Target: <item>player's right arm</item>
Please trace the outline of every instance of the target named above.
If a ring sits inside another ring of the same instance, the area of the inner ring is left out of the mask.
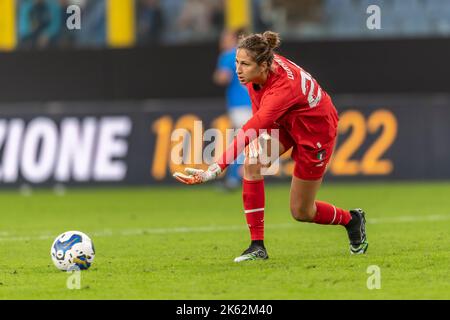
[[[217,161],[210,166],[207,171],[189,168],[184,169],[187,174],[176,172],[173,176],[179,181],[186,184],[199,184],[216,179],[224,169],[235,160],[239,154],[243,152],[245,148],[251,141],[259,136],[261,129],[267,129],[271,128],[273,123],[289,110],[292,102],[292,95],[290,94],[290,88],[283,87],[279,87],[274,90],[269,91],[261,102],[261,107],[245,125],[240,129],[230,145]]]
[[[218,164],[222,170],[223,170],[236,159],[238,155],[242,153],[247,145],[254,139],[258,137],[262,130],[271,128],[273,124],[277,120],[290,110],[290,107],[294,104],[295,98],[292,94],[290,87],[284,84],[270,90],[264,97],[261,102],[260,107],[250,120],[245,124],[235,137],[230,145],[218,160]]]

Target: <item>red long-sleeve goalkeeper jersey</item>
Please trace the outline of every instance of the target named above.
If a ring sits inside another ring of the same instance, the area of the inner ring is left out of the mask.
[[[223,170],[238,157],[251,140],[250,130],[259,135],[261,129],[269,129],[273,128],[275,123],[280,126],[293,136],[295,129],[294,122],[312,116],[317,116],[326,115],[329,111],[329,106],[332,105],[331,100],[327,93],[322,89],[314,78],[308,73],[300,67],[291,61],[279,55],[275,55],[272,69],[269,73],[266,83],[260,88],[252,83],[247,84],[248,91],[251,99],[253,115],[251,119],[246,123],[230,145],[219,159],[218,163]],[[242,135],[240,139],[237,136]],[[246,138],[242,138],[244,134]]]

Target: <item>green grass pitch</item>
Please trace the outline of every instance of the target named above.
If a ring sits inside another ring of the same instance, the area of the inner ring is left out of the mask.
[[[0,200],[2,204],[0,224],[0,299],[304,299],[450,299],[450,183],[382,183],[358,184],[324,183],[318,198],[344,208],[362,207],[367,213],[367,234],[370,245],[366,255],[356,256],[349,255],[347,235],[342,226],[325,226],[295,222],[289,214],[289,183],[278,185],[268,183],[266,187],[266,244],[270,259],[236,264],[232,260],[249,245],[249,235],[242,210],[241,193],[222,193],[213,186],[101,189],[70,189],[62,196],[47,190],[37,191],[28,196],[11,191],[0,191]],[[70,274],[59,271],[53,266],[49,253],[53,238],[67,230],[80,230],[91,236],[96,248],[96,257],[91,269],[81,272],[81,290],[67,290],[66,282]],[[371,265],[379,266],[381,288],[368,290],[367,279],[373,275],[366,272]]]

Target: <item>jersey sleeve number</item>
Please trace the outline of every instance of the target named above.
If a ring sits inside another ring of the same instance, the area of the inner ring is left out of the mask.
[[[320,101],[322,96],[322,92],[320,87],[318,87],[316,97],[314,94],[315,86],[315,82],[311,75],[305,71],[300,68],[301,82],[301,86],[302,92],[307,98],[308,103],[311,108],[317,106]],[[309,91],[307,94],[307,84],[309,81]]]
[[[315,86],[315,82],[311,75],[307,72],[305,71],[298,65],[292,61],[288,59],[287,60],[294,66],[299,69],[300,73],[301,83],[301,87],[303,95],[307,96],[308,105],[312,108],[318,105],[321,100],[322,96],[322,91],[319,85],[318,88],[316,97],[314,94]],[[310,83],[309,88],[309,92],[307,92],[307,86],[308,82]]]

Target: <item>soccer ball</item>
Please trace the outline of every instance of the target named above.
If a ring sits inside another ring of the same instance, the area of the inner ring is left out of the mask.
[[[58,269],[63,271],[74,270],[84,270],[90,268],[95,256],[95,249],[92,240],[85,234],[79,231],[67,231],[56,238],[51,247],[51,257],[53,262]]]

